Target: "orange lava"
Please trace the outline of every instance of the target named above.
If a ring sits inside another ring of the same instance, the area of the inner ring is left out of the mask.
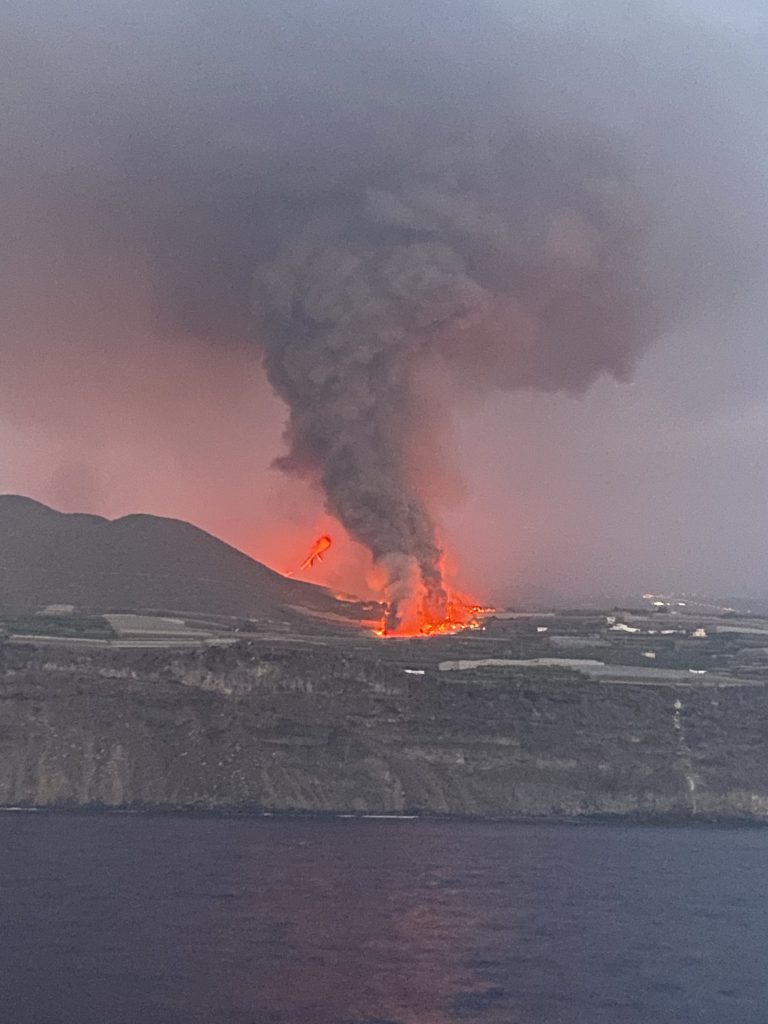
[[[323,560],[323,554],[327,552],[332,545],[332,538],[328,535],[322,535],[316,540],[307,556],[301,564],[297,571],[302,572],[306,570],[311,569],[315,562]],[[290,576],[296,575],[292,572],[286,575]]]
[[[437,597],[429,594],[415,567],[409,595],[398,602],[399,625],[387,628],[387,620],[392,617],[387,614],[389,581],[381,564],[375,563],[368,567],[358,565],[344,580],[351,589],[343,591],[332,588],[339,601],[359,603],[361,591],[366,595],[361,599],[370,605],[371,618],[360,624],[381,638],[422,638],[453,634],[465,630],[483,629],[482,620],[494,611],[446,584],[447,597]],[[330,534],[322,534],[316,540],[298,569],[285,575],[292,577],[313,568],[316,562],[320,562],[333,544]],[[448,563],[452,562],[444,553],[439,564],[443,581],[452,575]],[[358,574],[365,579],[353,580]]]
[[[398,637],[427,637],[452,634],[467,629],[482,629],[481,619],[493,612],[493,608],[485,607],[461,595],[451,592],[443,610],[431,608],[425,599],[420,600],[414,609],[406,611],[398,628],[388,630],[383,622],[374,631],[377,636],[385,638]]]

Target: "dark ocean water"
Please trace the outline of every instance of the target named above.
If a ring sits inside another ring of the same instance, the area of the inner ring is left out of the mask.
[[[667,1024],[766,1024],[768,1020],[768,831],[706,828],[475,824],[404,821],[307,820],[7,814],[0,815],[0,1021],[4,1024],[364,1024]]]

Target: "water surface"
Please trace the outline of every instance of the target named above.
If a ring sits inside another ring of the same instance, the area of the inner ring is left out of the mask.
[[[5,814],[0,815],[0,1015],[1,1024],[378,1024],[694,1024],[767,1024],[768,1004],[768,830],[455,823],[443,822]]]

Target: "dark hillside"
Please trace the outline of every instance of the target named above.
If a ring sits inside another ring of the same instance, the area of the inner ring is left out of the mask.
[[[248,617],[273,613],[287,606],[298,605],[318,611],[350,611],[323,588],[284,577],[190,523],[147,515],[132,515],[113,521],[87,514],[63,514],[30,499],[17,496],[0,496],[0,611],[18,613],[50,604],[72,604],[81,608],[110,609],[162,609]]]

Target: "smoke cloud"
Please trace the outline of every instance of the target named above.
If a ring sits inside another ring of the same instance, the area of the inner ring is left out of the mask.
[[[278,464],[288,471],[311,475],[322,487],[329,511],[390,570],[392,595],[403,591],[409,564],[416,564],[430,605],[439,616],[446,603],[434,526],[408,470],[409,441],[417,430],[440,430],[419,420],[420,394],[414,391],[415,368],[426,356],[444,357],[459,386],[463,378],[482,386],[581,389],[602,372],[625,374],[655,331],[654,298],[646,293],[636,228],[619,167],[589,139],[543,140],[523,131],[514,119],[493,141],[477,140],[470,124],[460,146],[446,150],[425,138],[381,178],[376,189],[366,183],[337,202],[322,196],[303,216],[295,235],[287,223],[276,256],[256,271],[255,307],[262,320],[267,376],[291,409],[287,435],[290,451]],[[398,602],[391,600],[394,625]]]
[[[526,389],[580,393],[604,374],[625,380],[653,341],[728,303],[764,271],[762,174],[765,23],[758,4],[744,3],[727,15],[702,5],[647,0],[626,10],[610,2],[508,3],[447,0],[379,5],[341,0],[204,4],[124,2],[35,5],[10,1],[0,14],[0,84],[8,106],[8,140],[0,165],[1,289],[5,304],[3,402],[15,423],[61,423],[68,414],[40,401],[39,366],[59,367],[81,345],[84,365],[106,366],[99,392],[111,403],[119,390],[108,368],[154,364],[158,345],[191,365],[261,366],[289,413],[280,468],[320,487],[328,510],[388,573],[393,625],[401,602],[420,587],[437,614],[447,601],[434,514],[413,453],[434,446],[436,463],[443,459],[443,424],[464,397]],[[100,303],[97,326],[78,330],[105,268],[119,301]],[[60,319],[35,330],[35,309],[68,281],[72,291],[53,304]],[[227,401],[216,386],[198,398],[212,417],[227,416]],[[431,375],[446,383],[440,400],[425,400],[422,382]],[[125,330],[138,304],[143,311],[141,329]]]

